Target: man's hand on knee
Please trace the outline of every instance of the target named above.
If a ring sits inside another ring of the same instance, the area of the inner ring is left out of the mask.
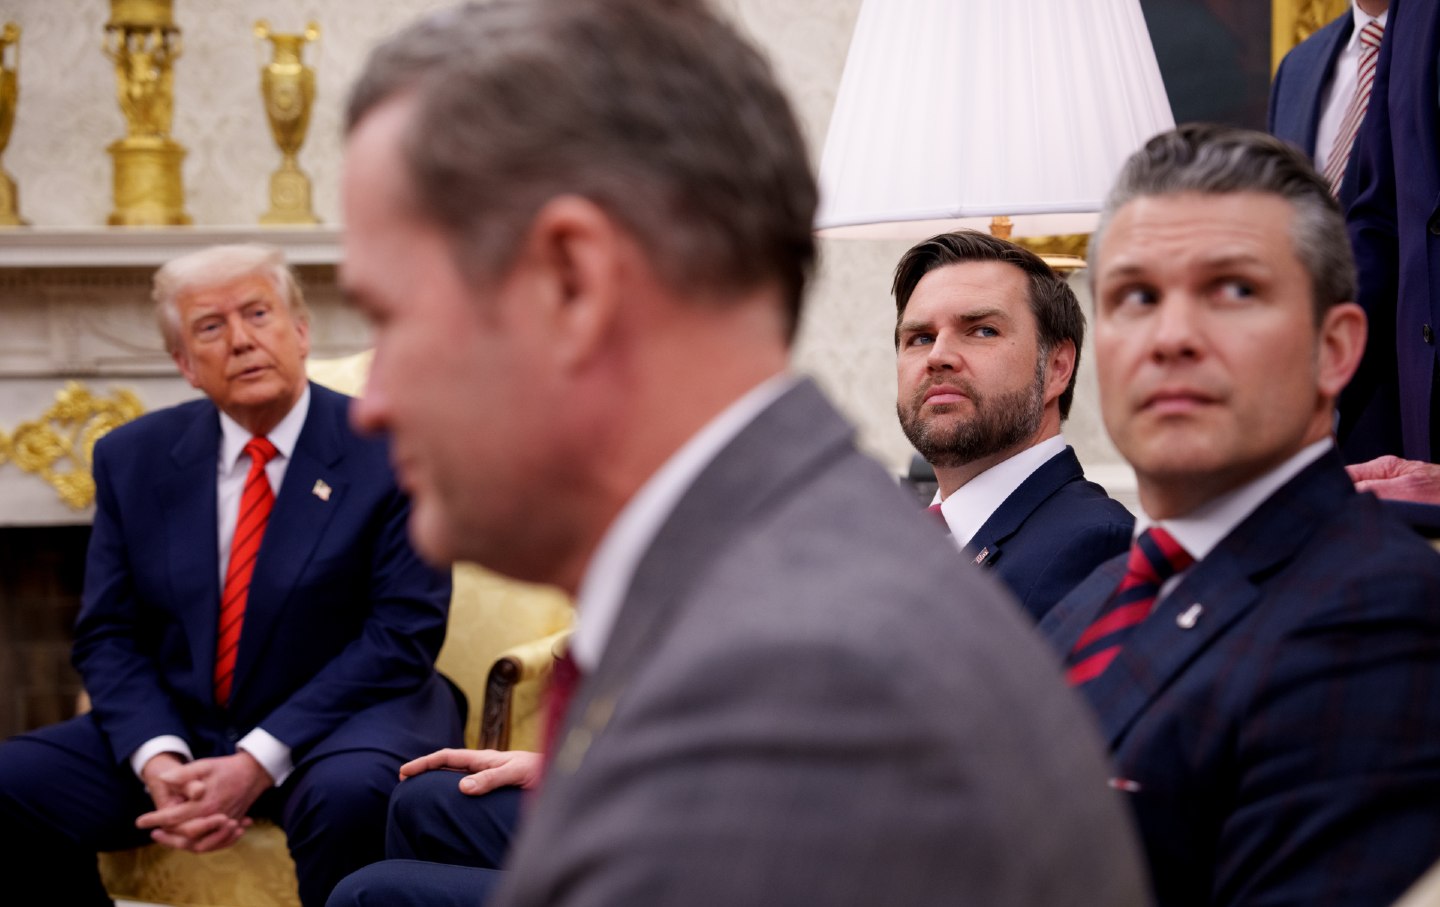
[[[501,787],[512,786],[530,789],[538,785],[544,764],[541,754],[524,751],[469,750],[465,749],[443,749],[400,766],[401,780],[432,770],[449,770],[467,773],[458,784],[461,793],[477,796]]]
[[[252,822],[245,814],[260,794],[273,785],[273,780],[250,754],[242,751],[233,755],[196,760],[190,763],[164,767],[155,771],[155,780],[167,793],[180,792],[184,798],[162,804],[157,800],[157,809],[136,819],[137,828],[152,829],[152,839],[167,846],[199,852],[221,849],[235,843]]]

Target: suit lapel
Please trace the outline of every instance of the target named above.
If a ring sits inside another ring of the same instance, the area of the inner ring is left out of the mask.
[[[232,698],[240,698],[263,642],[270,638],[274,623],[284,611],[290,593],[300,586],[300,579],[328,525],[343,500],[348,484],[338,469],[344,453],[344,435],[341,428],[345,415],[344,398],[311,384],[311,405],[271,513],[256,561],[237,658]]]
[[[183,626],[194,662],[192,694],[202,702],[211,697],[220,592],[216,493],[220,439],[219,415],[213,406],[201,406],[197,416],[181,434],[169,453],[168,469],[156,486],[157,501],[166,518],[164,546],[172,599],[179,604],[177,617]]]
[[[1072,447],[1067,447],[1044,463],[1037,469],[1009,495],[979,529],[967,546],[967,551],[973,555],[975,563],[992,567],[1002,554],[1004,543],[1017,532],[1036,509],[1069,482],[1083,479],[1083,471]]]
[[[557,754],[547,776],[547,786],[575,771],[589,742],[601,732],[635,668],[644,664],[694,583],[703,576],[707,564],[734,539],[743,535],[757,510],[796,492],[824,459],[849,449],[852,431],[810,380],[802,380],[780,397],[735,437],[698,476],[663,524],[638,566],[599,665],[580,687],[568,711]]]
[[[1353,14],[1348,8],[1343,15],[1340,27],[1331,29],[1328,44],[1323,49],[1323,66],[1306,68],[1303,78],[1302,96],[1308,100],[1304,109],[1303,133],[1307,145],[1311,148],[1312,159],[1322,150],[1317,147],[1318,127],[1322,112],[1326,86],[1330,81],[1340,54],[1353,29]]]
[[[1296,556],[1315,528],[1353,490],[1335,452],[1331,451],[1287,483],[1230,533],[1204,560],[1192,568],[1144,622],[1132,631],[1118,657],[1103,674],[1083,687],[1099,716],[1108,741],[1114,749],[1147,706],[1195,659],[1219,640],[1261,601],[1261,582]],[[1070,644],[1089,623],[1071,624]],[[1087,610],[1092,619],[1100,601]]]

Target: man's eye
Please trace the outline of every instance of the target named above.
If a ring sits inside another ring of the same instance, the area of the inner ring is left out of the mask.
[[[1154,305],[1158,298],[1154,292],[1145,287],[1132,287],[1122,290],[1113,297],[1115,307],[1146,307]]]
[[[1226,299],[1241,300],[1253,297],[1256,292],[1254,286],[1247,281],[1237,280],[1225,280],[1219,286],[1220,295]]]
[[[218,336],[221,330],[222,326],[219,321],[206,321],[198,324],[194,327],[193,332],[196,337],[202,339],[207,339],[213,337]]]
[[[976,327],[973,331],[974,335],[984,338],[992,338],[1000,336],[999,331],[992,326],[986,325],[982,325]]]
[[[928,345],[934,342],[934,338],[932,334],[924,333],[918,333],[909,336],[906,340],[906,346],[915,346]]]

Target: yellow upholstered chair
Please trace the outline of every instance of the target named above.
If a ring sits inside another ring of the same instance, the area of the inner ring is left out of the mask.
[[[555,589],[515,582],[473,565],[461,564],[454,568],[454,586],[447,636],[436,665],[460,687],[470,702],[464,740],[469,747],[537,749],[541,732],[540,697],[556,647],[568,634],[573,612],[568,597]],[[299,907],[295,874],[282,830],[263,820],[251,828],[234,847],[201,856],[154,846],[100,855],[101,872],[107,888],[113,897],[186,907]],[[368,353],[336,360],[313,360],[308,367],[315,381],[352,394],[361,388],[369,361]]]

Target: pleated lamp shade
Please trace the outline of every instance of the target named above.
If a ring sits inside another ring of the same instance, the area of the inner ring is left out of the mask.
[[[863,0],[829,129],[820,167],[821,202],[816,224],[821,235],[878,238],[922,238],[961,226],[987,230],[992,216],[1011,216],[1016,236],[1086,233],[1093,230],[1101,203],[1123,161],[1153,135],[1175,125],[1138,0]]]

